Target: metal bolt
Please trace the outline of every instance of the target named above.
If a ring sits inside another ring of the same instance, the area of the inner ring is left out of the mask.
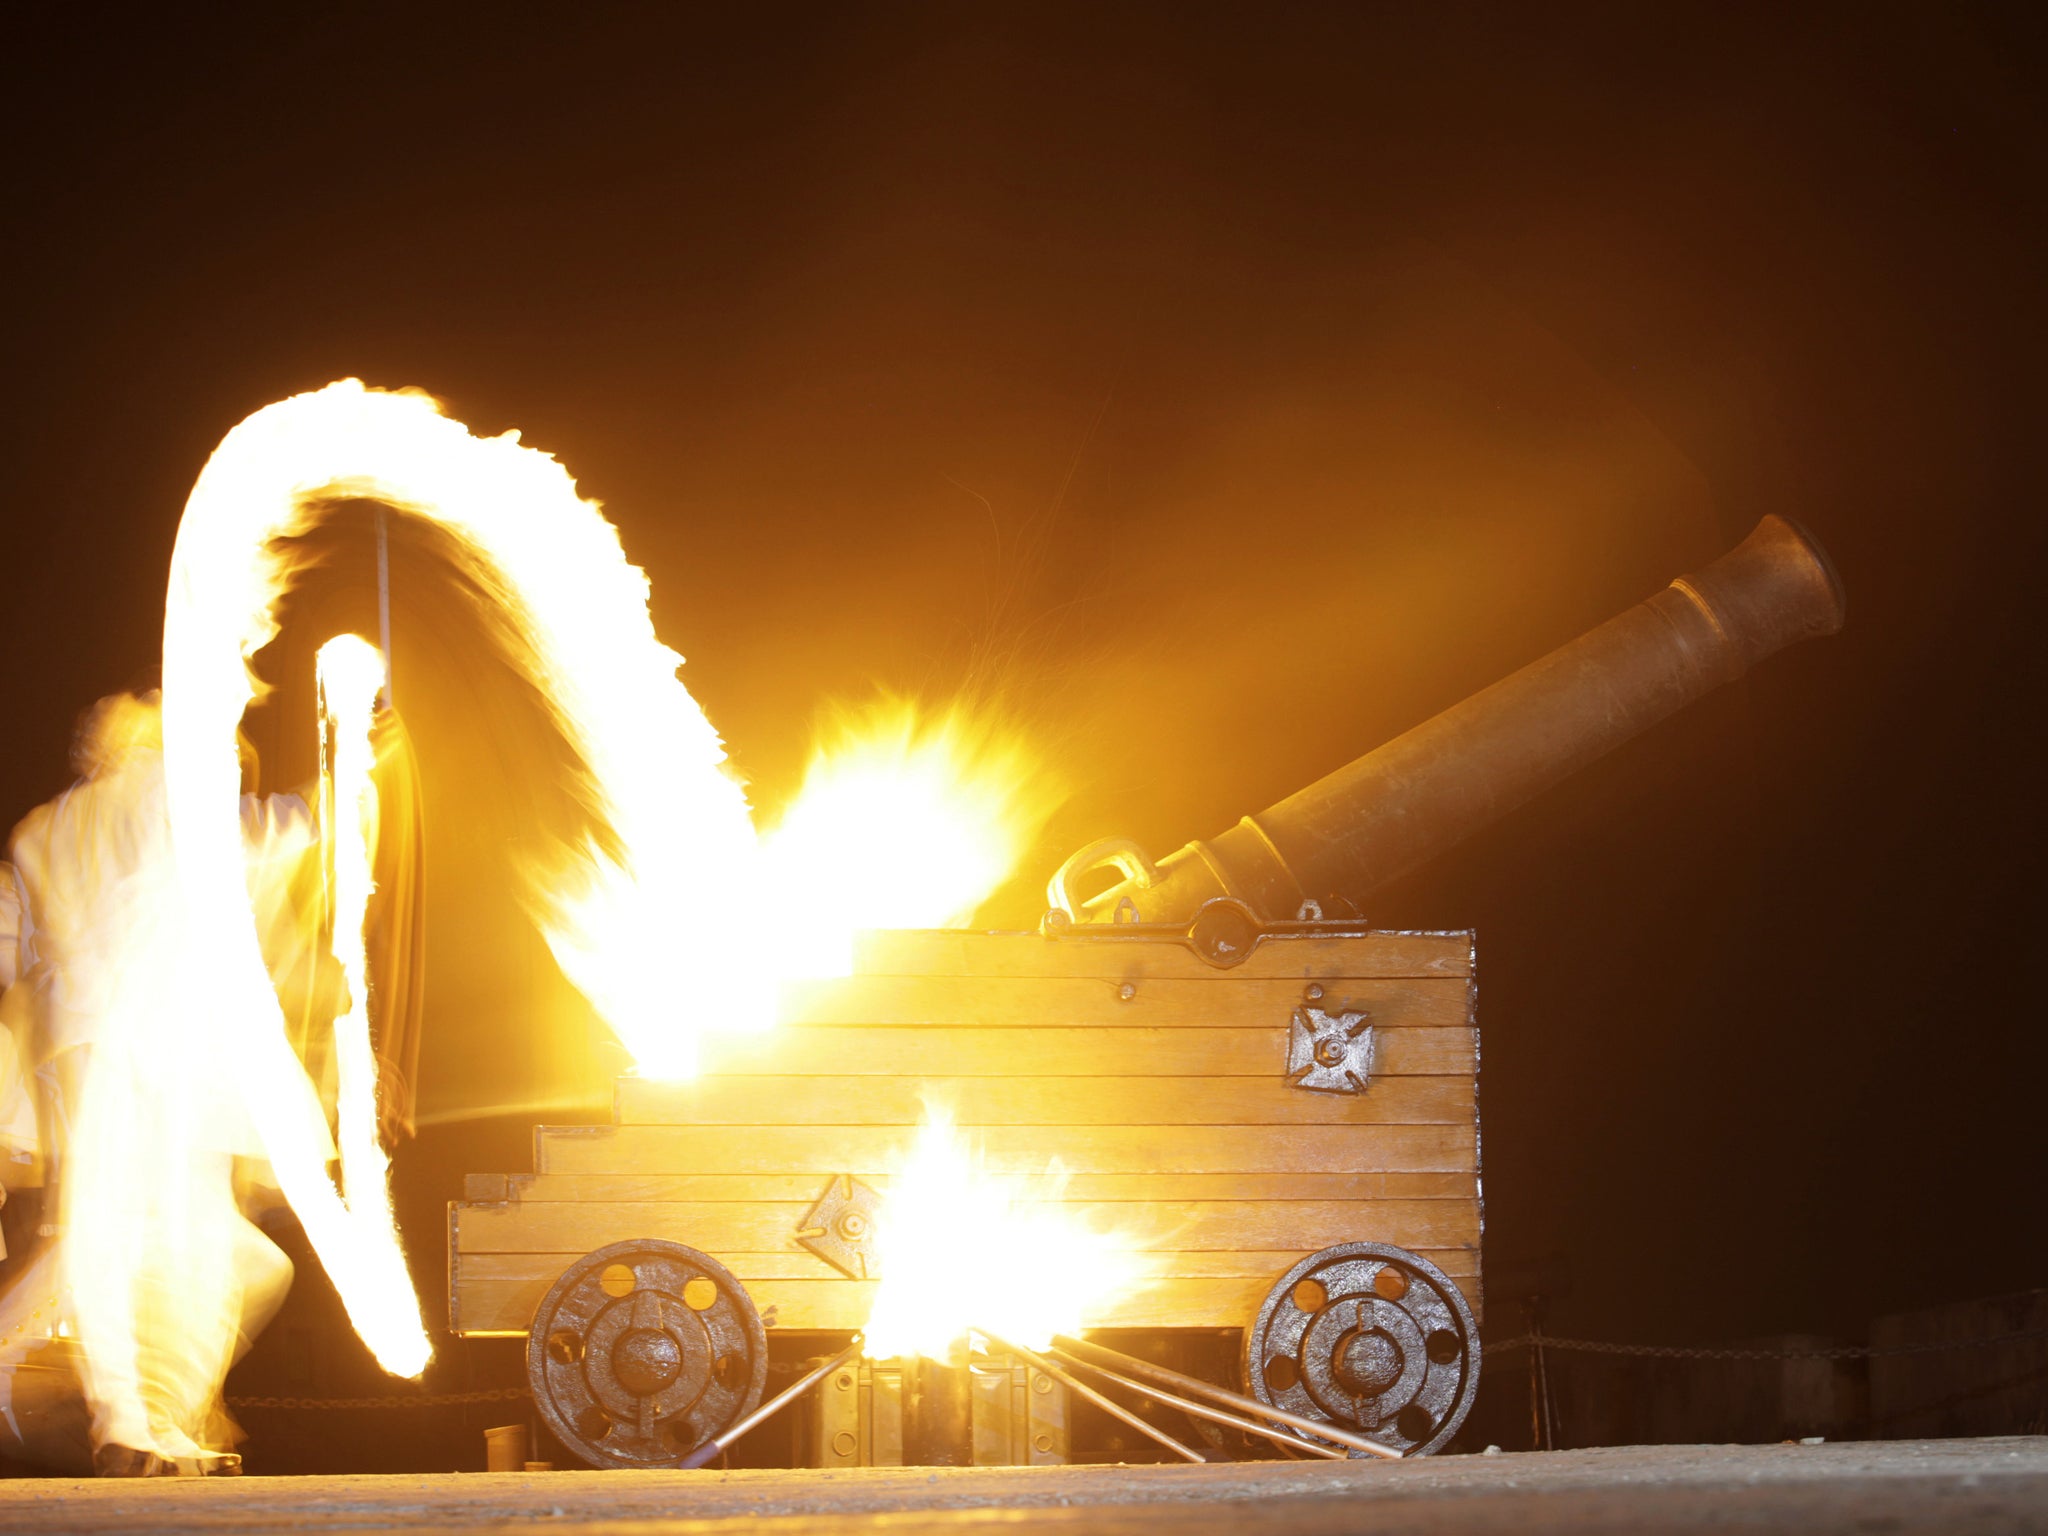
[[[1035,1392],[1042,1394],[1049,1393],[1052,1387],[1052,1380],[1044,1374],[1034,1374],[1032,1378],[1032,1387]]]
[[[1053,1437],[1048,1432],[1040,1432],[1034,1437],[1033,1444],[1035,1449],[1042,1454],[1050,1453],[1053,1447]]]
[[[1304,997],[1311,1002],[1320,1001],[1325,995],[1324,989],[1320,984],[1312,983],[1305,988]]]
[[[1119,988],[1118,995],[1121,1001],[1129,1001],[1135,998],[1137,991],[1135,983],[1126,981]]]

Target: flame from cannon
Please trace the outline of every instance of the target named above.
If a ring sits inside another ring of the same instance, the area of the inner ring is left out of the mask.
[[[859,929],[939,927],[964,923],[1015,868],[1061,795],[1040,765],[994,717],[960,706],[924,715],[906,700],[885,699],[863,712],[840,712],[829,719],[812,756],[801,790],[762,845],[771,889],[804,893],[804,911],[776,962],[785,975],[824,977],[851,971],[853,936]]]
[[[925,1122],[905,1163],[890,1181],[875,1223],[881,1279],[864,1333],[866,1355],[877,1359],[918,1355],[943,1360],[955,1354],[973,1329],[990,1329],[1028,1348],[1048,1347],[1053,1336],[1086,1327],[1092,1311],[1127,1290],[1138,1279],[1138,1263],[1123,1235],[1094,1228],[1082,1213],[1062,1201],[1067,1174],[1057,1162],[1034,1176],[1009,1175],[984,1167],[943,1108],[927,1105]]]

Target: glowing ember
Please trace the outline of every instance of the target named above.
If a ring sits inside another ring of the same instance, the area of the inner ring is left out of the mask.
[[[1096,1230],[1061,1200],[1066,1176],[1057,1164],[1035,1178],[1010,1176],[983,1169],[944,1111],[927,1107],[927,1120],[903,1169],[890,1182],[875,1228],[881,1281],[864,1335],[870,1358],[919,1355],[947,1359],[972,1329],[987,1328],[1028,1348],[1046,1347],[1055,1333],[1072,1333],[1088,1325],[1092,1314],[1131,1288],[1139,1276],[1138,1264],[1117,1234]]]

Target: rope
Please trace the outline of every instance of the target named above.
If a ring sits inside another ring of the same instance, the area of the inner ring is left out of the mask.
[[[1736,1360],[1833,1360],[1883,1358],[1932,1352],[1957,1351],[2048,1339],[2048,1326],[2015,1333],[1963,1340],[1944,1340],[1884,1346],[1844,1346],[1815,1349],[1786,1349],[1631,1345],[1530,1333],[1483,1345],[1483,1354],[1488,1356],[1534,1346],[1556,1351],[1654,1358]]]

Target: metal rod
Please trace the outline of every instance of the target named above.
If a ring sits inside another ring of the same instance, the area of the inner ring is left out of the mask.
[[[386,522],[388,510],[380,504],[376,511],[376,554],[378,593],[379,635],[385,670],[383,702],[387,709],[395,706],[391,636],[389,566]]]
[[[1347,1453],[1330,1445],[1318,1443],[1222,1409],[1205,1405],[1150,1384],[1137,1381],[1098,1365],[1091,1364],[1065,1351],[1054,1350],[1058,1358],[1116,1384],[1195,1417],[1261,1437],[1287,1448],[1327,1459],[1347,1459]]]
[[[1198,1378],[1120,1353],[1105,1346],[1065,1336],[1055,1336],[1054,1347],[1085,1359],[1094,1355],[1108,1360],[1116,1370],[1142,1380],[1179,1388],[1262,1419],[1274,1420],[1312,1435],[1386,1459],[1403,1459],[1404,1452],[1328,1422],[1298,1415]]]
[[[684,1458],[679,1467],[686,1470],[702,1468],[727,1450],[731,1445],[807,1391],[826,1375],[858,1357],[865,1341],[857,1337],[837,1355],[814,1368],[782,1392]]]
[[[1133,1428],[1190,1462],[1205,1463],[1205,1457],[1095,1390],[1059,1366],[1034,1352],[1015,1345],[984,1328],[973,1329],[999,1348],[1025,1361],[1120,1421]]]
[[[1532,1314],[1531,1340],[1533,1356],[1541,1389],[1542,1423],[1542,1450],[1555,1450],[1554,1409],[1548,1376],[1546,1352],[1541,1327],[1541,1304]]]

